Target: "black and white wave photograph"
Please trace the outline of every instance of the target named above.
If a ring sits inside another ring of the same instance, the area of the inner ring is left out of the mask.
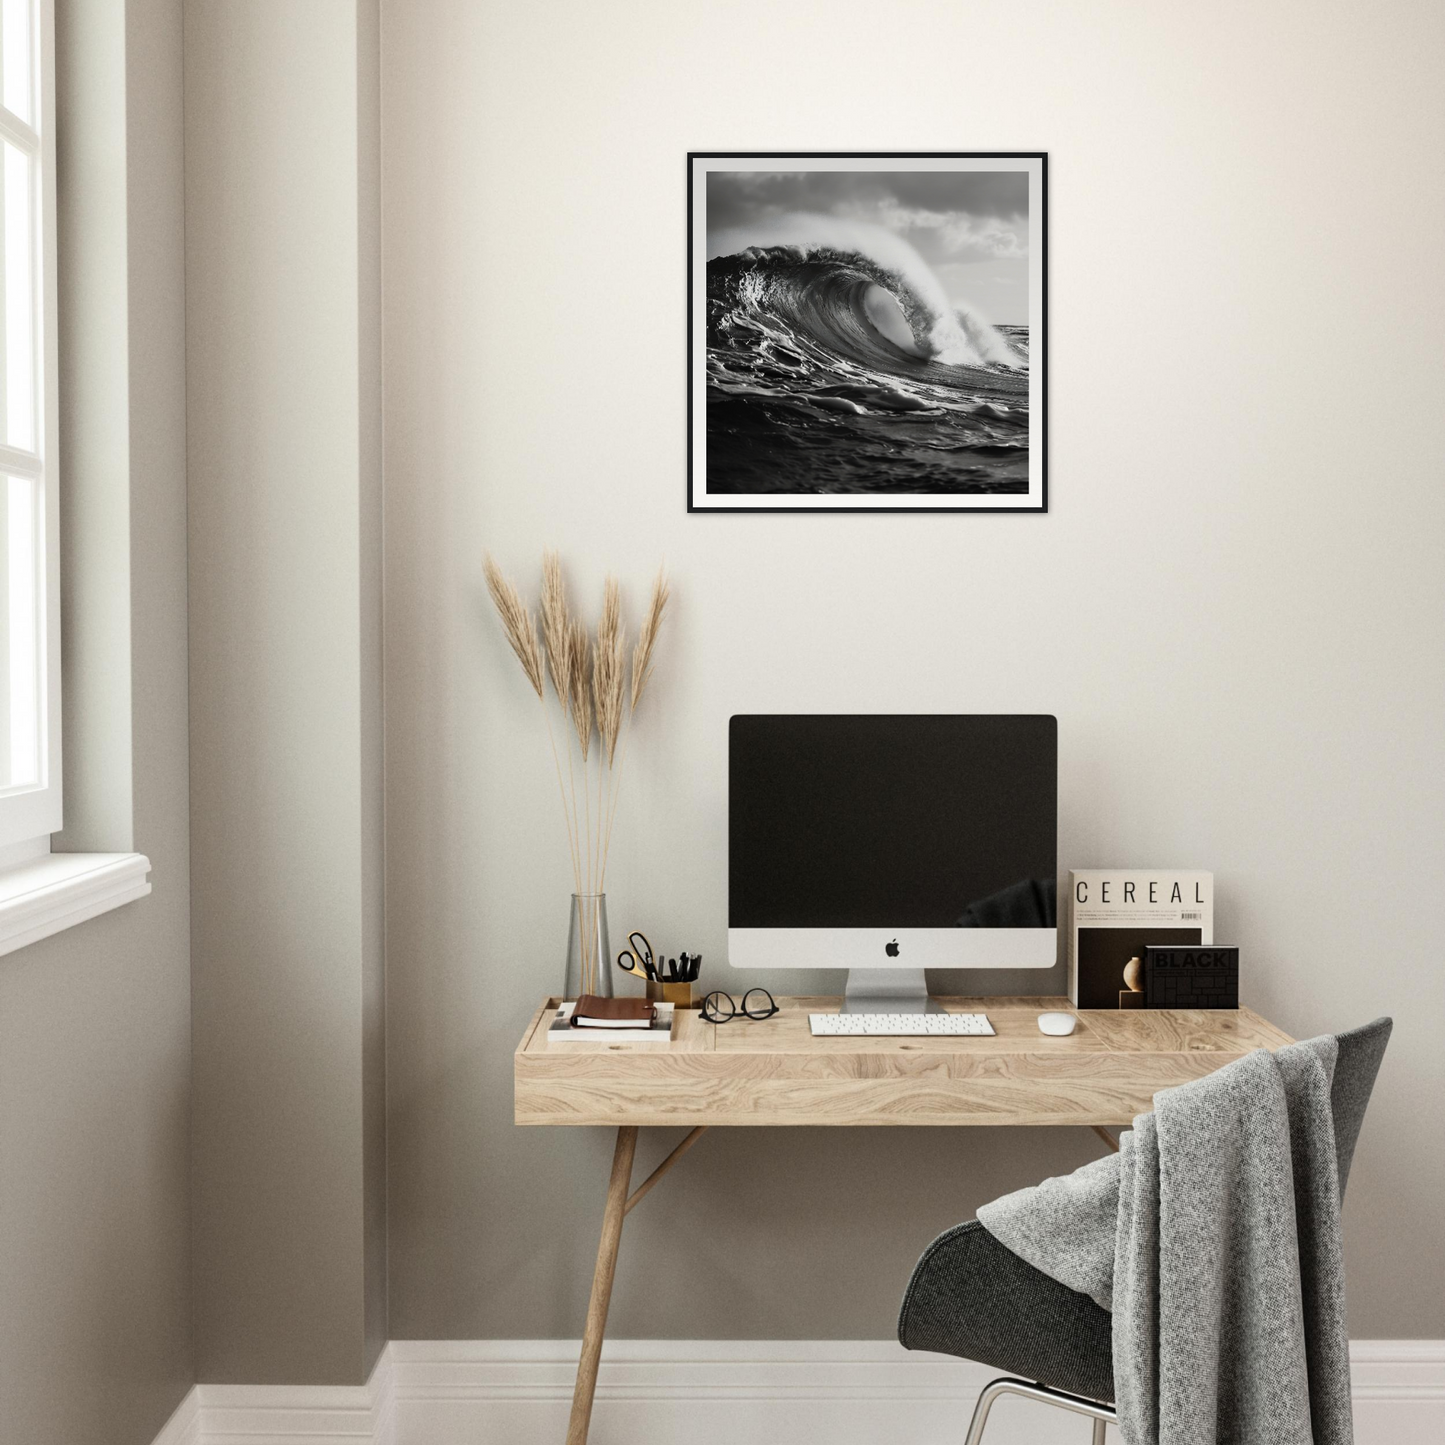
[[[689,510],[1047,510],[1044,437],[1046,157],[1040,153],[1000,155],[689,155]]]

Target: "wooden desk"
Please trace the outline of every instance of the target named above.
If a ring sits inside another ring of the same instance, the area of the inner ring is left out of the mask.
[[[1153,1093],[1203,1076],[1259,1047],[1274,1049],[1292,1040],[1253,1011],[1084,1011],[1070,1037],[1044,1037],[1035,1023],[1042,1010],[1072,1011],[1066,999],[1046,997],[947,998],[938,1001],[949,1011],[986,1013],[997,1032],[994,1037],[871,1038],[811,1036],[807,1014],[838,1009],[838,998],[778,998],[781,1012],[769,1020],[708,1024],[694,1011],[680,1011],[672,1044],[546,1044],[545,1031],[559,1000],[547,999],[530,1020],[514,1058],[515,1122],[520,1125],[606,1125],[618,1131],[566,1445],[585,1445],[623,1218],[710,1126],[1083,1126],[1118,1148],[1105,1126],[1124,1126],[1152,1108]],[[639,1127],[680,1127],[691,1131],[638,1189],[628,1192]]]

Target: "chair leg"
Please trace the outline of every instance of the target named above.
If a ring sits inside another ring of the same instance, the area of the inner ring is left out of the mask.
[[[1093,1422],[1093,1445],[1104,1445],[1107,1424],[1118,1419],[1112,1406],[1015,1378],[1004,1377],[991,1382],[980,1394],[964,1445],[980,1445],[991,1409],[997,1398],[1004,1394],[1018,1395],[1089,1417]]]
[[[998,1380],[985,1387],[978,1399],[964,1445],[980,1445],[989,1414],[995,1400],[1002,1394],[1008,1392],[1006,1388],[1010,1382],[1006,1380]]]

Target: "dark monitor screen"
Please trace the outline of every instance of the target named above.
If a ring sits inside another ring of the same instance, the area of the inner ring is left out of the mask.
[[[845,928],[1052,927],[1055,922],[1057,803],[1057,723],[1048,715],[738,715],[731,718],[729,760],[729,926],[735,928]]]

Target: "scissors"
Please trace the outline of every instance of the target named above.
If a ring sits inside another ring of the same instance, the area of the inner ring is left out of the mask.
[[[651,944],[641,932],[633,931],[628,937],[629,949],[621,952],[617,959],[617,966],[624,971],[649,981],[655,981],[658,975]]]

